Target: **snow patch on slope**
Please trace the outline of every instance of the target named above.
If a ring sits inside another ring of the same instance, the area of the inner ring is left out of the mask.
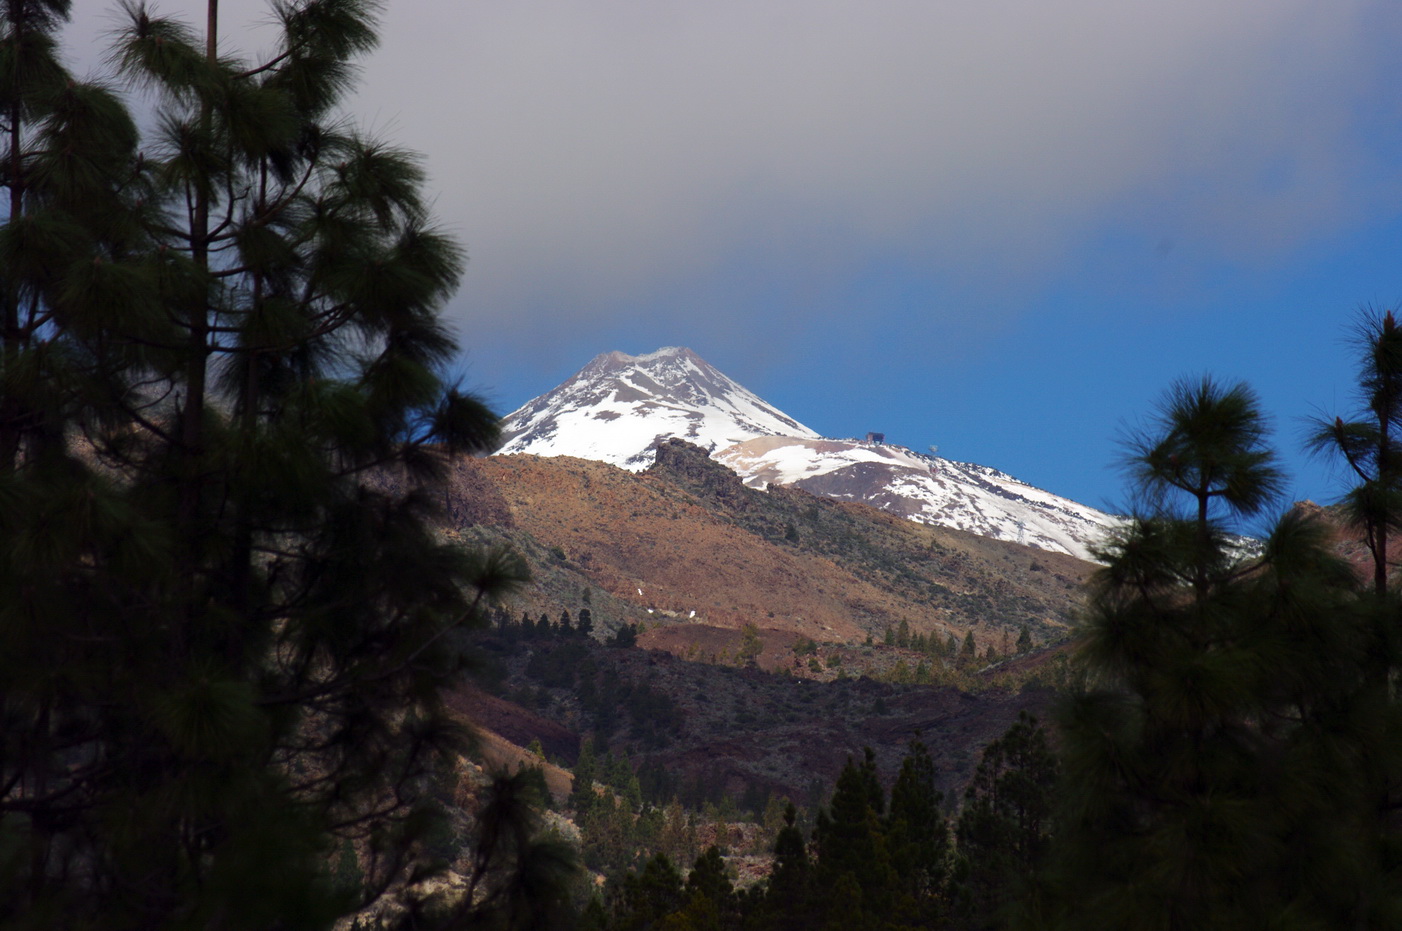
[[[919,522],[941,525],[1089,559],[1089,546],[1100,540],[1117,520],[1097,510],[1050,493],[991,468],[918,453],[902,447],[842,440],[769,437],[740,443],[712,455],[736,471],[750,487],[764,488],[771,484],[791,485],[829,497],[866,503]]]

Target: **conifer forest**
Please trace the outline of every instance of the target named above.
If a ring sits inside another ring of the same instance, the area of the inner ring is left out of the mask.
[[[1402,518],[1402,325],[1389,309],[1360,313],[1350,337],[1357,379],[1351,408],[1314,414],[1305,442],[1351,482],[1329,518],[1290,506],[1270,424],[1251,386],[1204,376],[1175,381],[1122,448],[1135,496],[1119,529],[1101,544],[1068,640],[1047,645],[1014,626],[997,646],[901,625],[876,631],[860,648],[901,652],[868,705],[880,716],[891,696],[929,688],[1047,693],[1045,714],[1020,713],[1001,736],[978,747],[957,790],[937,762],[936,735],[910,734],[897,766],[834,746],[835,777],[784,794],[756,782],[745,791],[640,760],[669,747],[690,712],[673,693],[623,663],[645,632],[585,596],[535,616],[517,601],[532,585],[532,562],[513,547],[442,532],[440,484],[454,460],[498,448],[499,415],[447,375],[459,347],[441,313],[465,269],[465,251],[434,215],[420,157],[345,120],[358,60],[378,43],[374,0],[276,0],[277,45],[255,59],[226,51],[216,0],[196,23],[126,0],[117,9],[108,83],[86,83],[68,72],[59,40],[72,0],[6,0],[0,7],[0,176],[9,209],[0,231],[0,928],[235,931],[417,929],[755,929],[1208,931],[1402,928],[1402,602],[1394,569]],[[799,636],[784,674],[786,711],[859,677],[839,647]],[[584,738],[498,751],[470,724],[475,701],[565,721]],[[694,658],[760,678],[761,630],[747,623],[731,653]],[[1056,658],[986,683],[976,671],[1043,650]],[[725,708],[738,734],[764,708]],[[1335,527],[1357,542],[1364,569],[1343,553]]]

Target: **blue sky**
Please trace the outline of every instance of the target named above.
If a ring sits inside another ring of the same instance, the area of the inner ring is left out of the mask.
[[[462,376],[505,412],[562,381],[598,353],[685,345],[789,414],[830,436],[884,431],[891,441],[997,467],[1060,494],[1109,508],[1124,500],[1115,446],[1174,378],[1207,374],[1251,383],[1274,418],[1296,497],[1330,501],[1340,492],[1333,468],[1299,455],[1300,416],[1349,409],[1351,362],[1345,335],[1360,306],[1402,302],[1402,7],[1392,0],[1179,0],[1171,4],[1097,0],[722,0],[682,5],[640,0],[524,0],[468,4],[389,0],[381,49],[367,60],[352,115],[369,129],[425,154],[441,222],[464,240],[472,262],[448,314],[463,337]],[[257,48],[262,7],[250,0],[224,0],[226,51]],[[69,37],[78,63],[93,62],[109,17],[79,7]]]

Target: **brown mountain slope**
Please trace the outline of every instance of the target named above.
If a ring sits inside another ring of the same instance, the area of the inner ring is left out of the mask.
[[[1294,502],[1293,509],[1303,516],[1320,521],[1330,530],[1336,552],[1354,568],[1360,581],[1371,584],[1374,570],[1373,554],[1368,545],[1365,529],[1350,520],[1347,509],[1342,503],[1320,505],[1310,500]],[[1398,568],[1402,563],[1402,536],[1393,531],[1389,538],[1387,548],[1387,557],[1392,584],[1396,585]]]
[[[474,462],[479,476],[489,479],[510,510],[512,525],[548,547],[559,547],[568,561],[596,587],[619,598],[673,617],[684,617],[714,626],[736,627],[774,615],[779,624],[818,638],[843,640],[864,637],[869,624],[896,619],[908,606],[828,560],[780,548],[714,515],[674,488],[595,461],[514,456]]]
[[[526,602],[531,611],[577,610],[586,589],[593,589],[591,606],[602,628],[639,620],[695,624],[734,629],[747,623],[827,641],[856,642],[906,621],[913,632],[961,637],[971,628],[981,645],[1028,624],[1039,640],[1057,639],[1068,623],[1083,579],[1092,567],[1078,560],[946,529],[913,524],[864,506],[832,501],[789,488],[755,491],[691,444],[673,441],[659,450],[657,464],[641,475],[589,460],[514,456],[455,462],[446,503],[453,531],[478,540],[506,540],[524,551],[539,581]]]

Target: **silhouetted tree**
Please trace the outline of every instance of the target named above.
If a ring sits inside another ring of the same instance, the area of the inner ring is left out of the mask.
[[[683,895],[685,902],[673,920],[668,921],[668,926],[691,931],[722,931],[740,928],[740,908],[733,885],[719,850],[715,845],[710,845],[696,860],[687,878]]]
[[[974,777],[966,791],[956,830],[958,852],[956,895],[965,926],[978,929],[998,927],[1000,910],[1020,894],[1027,894],[1026,886],[1034,881],[1051,839],[1051,812],[1058,767],[1037,720],[1022,712],[1018,720],[1003,736],[985,748]]]
[[[0,924],[76,928],[325,926],[428,866],[423,843],[438,816],[431,786],[441,762],[464,749],[463,735],[440,701],[463,665],[454,629],[482,623],[489,602],[525,578],[521,564],[505,553],[475,553],[440,539],[428,522],[443,497],[431,489],[448,453],[488,451],[497,441],[496,419],[481,403],[450,388],[439,373],[457,348],[437,316],[463,268],[460,248],[433,226],[416,156],[348,131],[340,111],[356,57],[376,44],[373,2],[336,0],[276,4],[269,57],[256,63],[220,53],[218,4],[209,3],[204,36],[135,2],[122,7],[112,57],[121,84],[141,88],[144,136],[115,92],[70,79],[59,63],[56,39],[70,9],[66,0],[13,0],[0,9],[0,103],[6,138],[0,173],[10,207],[0,235],[0,837]],[[347,838],[364,853],[354,889],[330,875]]]
[[[874,752],[866,747],[860,764],[849,758],[838,778],[830,804],[819,813],[815,834],[816,859],[815,878],[823,908],[832,915],[848,909],[850,896],[842,891],[852,884],[859,892],[859,911],[868,916],[862,920],[877,920],[889,914],[895,903],[896,879],[886,841],[884,820],[885,798],[876,772]]]
[[[1160,523],[1160,529],[1191,532],[1179,545],[1188,561],[1195,598],[1203,600],[1232,557],[1224,543],[1221,524],[1212,518],[1218,504],[1234,516],[1249,517],[1260,513],[1280,492],[1284,478],[1275,463],[1275,454],[1265,443],[1269,430],[1253,392],[1244,384],[1225,387],[1206,377],[1173,384],[1151,428],[1132,439],[1127,462],[1143,498],[1144,512]]]
[[[595,799],[593,784],[598,778],[598,762],[593,738],[586,736],[581,742],[578,757],[573,770],[572,791],[568,803],[569,807],[579,813],[583,813]]]
[[[614,927],[618,931],[640,931],[644,929],[660,927],[663,920],[683,905],[683,880],[678,870],[664,854],[655,854],[644,866],[640,872],[623,877],[611,895]]]
[[[1131,445],[1130,463],[1143,486],[1145,510],[1100,552],[1078,656],[1092,689],[1070,698],[1060,715],[1065,771],[1047,911],[1061,927],[1200,929],[1277,926],[1362,927],[1389,922],[1400,902],[1378,817],[1375,768],[1395,756],[1396,717],[1384,692],[1368,682],[1369,654],[1384,649],[1369,611],[1360,609],[1355,578],[1321,528],[1293,511],[1279,521],[1257,557],[1248,560],[1227,530],[1228,521],[1258,515],[1281,486],[1256,400],[1244,386],[1225,388],[1207,379],[1175,385],[1152,428]]]
[[[815,907],[812,864],[808,855],[807,844],[801,829],[796,826],[797,811],[791,802],[784,811],[784,826],[777,835],[774,847],[775,858],[764,896],[757,909],[761,926],[779,931],[796,931],[812,927]]]
[[[1402,525],[1402,331],[1391,309],[1380,314],[1368,313],[1359,321],[1355,341],[1359,356],[1359,382],[1361,413],[1349,422],[1340,417],[1317,420],[1311,438],[1312,449],[1339,457],[1347,464],[1355,483],[1343,500],[1350,518],[1362,530],[1373,561],[1373,585],[1375,594],[1382,596],[1388,589],[1388,543],[1393,531]]]
[[[573,915],[568,893],[578,867],[574,850],[564,842],[543,836],[539,812],[546,806],[547,791],[541,769],[532,766],[513,774],[497,773],[480,795],[475,813],[470,864],[467,872],[462,913],[454,919],[466,927],[496,924],[508,928],[551,928],[563,926]]]
[[[891,791],[890,810],[887,820],[887,844],[910,922],[934,923],[945,879],[946,863],[949,852],[948,828],[940,806],[944,797],[936,788],[936,768],[925,745],[918,740],[912,740]]]

